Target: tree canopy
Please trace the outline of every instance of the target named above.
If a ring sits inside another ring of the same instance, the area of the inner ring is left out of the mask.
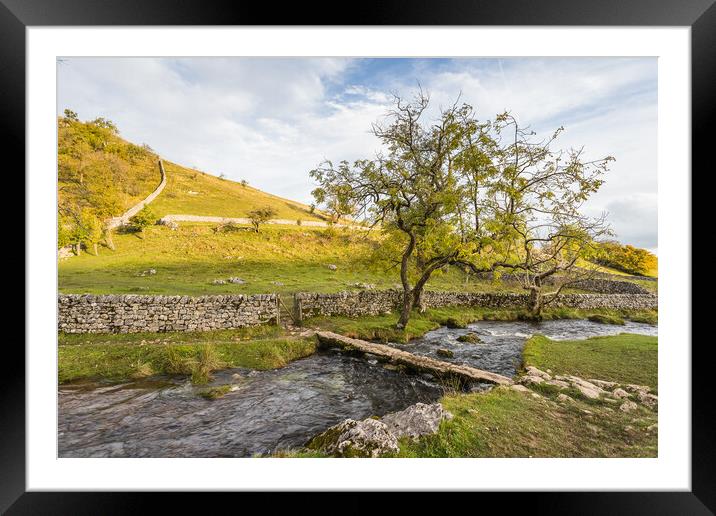
[[[457,101],[429,119],[430,96],[420,91],[409,103],[395,96],[392,110],[371,128],[384,149],[373,157],[349,162],[323,162],[309,174],[319,184],[314,193],[315,201],[330,210],[337,205],[350,207],[351,213],[366,220],[372,227],[380,229],[387,238],[382,250],[399,268],[404,301],[397,327],[405,327],[412,308],[422,308],[422,291],[432,274],[447,266],[455,265],[476,273],[504,270],[518,271],[525,280],[524,287],[536,297],[533,309],[537,314],[549,296],[542,296],[543,279],[576,270],[577,259],[586,254],[592,242],[609,232],[604,217],[591,219],[580,212],[583,203],[599,188],[611,157],[587,161],[583,149],[563,151],[552,148],[562,128],[545,140],[537,140],[529,129],[521,127],[515,117],[508,113],[499,114],[493,120],[480,121],[471,105]]]

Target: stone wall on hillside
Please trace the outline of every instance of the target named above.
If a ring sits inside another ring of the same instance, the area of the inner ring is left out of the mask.
[[[216,295],[196,297],[181,296],[125,295],[84,295],[62,294],[58,298],[58,330],[67,333],[120,333],[186,331],[205,331],[219,329],[231,329],[278,322],[278,298],[275,294],[252,295]]]
[[[364,315],[377,315],[395,310],[401,304],[402,290],[372,290],[356,292],[343,292],[331,294],[303,293],[296,294],[294,298],[294,309],[300,319],[322,315],[341,315],[353,317]],[[523,308],[528,306],[528,295],[512,293],[486,293],[426,291],[423,295],[424,304],[430,308],[449,306],[477,306],[489,308]],[[656,309],[658,305],[658,297],[652,294],[563,294],[549,307],[568,307],[588,309],[606,308],[617,309]]]
[[[578,289],[593,292],[611,294],[649,294],[651,292],[638,284],[628,281],[616,280],[611,277],[596,277],[575,282],[570,288]],[[520,283],[521,277],[520,273],[502,273],[499,278],[499,282],[509,283],[513,284]],[[543,284],[548,285],[556,285],[560,278],[553,276],[543,279]],[[492,279],[492,273],[481,273],[478,277],[485,280]]]

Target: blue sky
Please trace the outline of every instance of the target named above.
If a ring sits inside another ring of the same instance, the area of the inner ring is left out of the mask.
[[[116,122],[123,136],[137,143],[149,143],[163,158],[236,180],[245,179],[260,189],[304,202],[311,202],[308,171],[325,158],[337,161],[373,156],[379,145],[369,132],[371,123],[381,118],[389,108],[391,91],[408,98],[419,84],[430,93],[435,110],[454,101],[457,95],[475,107],[479,118],[487,119],[507,109],[539,134],[548,135],[560,126],[566,127],[558,145],[564,148],[584,146],[587,157],[615,156],[603,187],[585,206],[593,216],[606,211],[620,241],[657,250],[657,60],[653,58],[480,58],[436,59],[261,58],[65,58],[58,66],[58,115],[67,107],[77,111],[82,120],[103,116]]]

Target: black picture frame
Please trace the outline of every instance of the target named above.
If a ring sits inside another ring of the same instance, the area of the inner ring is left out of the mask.
[[[227,2],[207,0],[0,0],[0,141],[6,144],[6,152],[16,156],[18,170],[25,165],[25,29],[30,26],[193,25],[396,25],[611,26],[691,26],[692,116],[692,170],[699,170],[707,163],[716,108],[716,0],[536,0],[409,2],[386,0],[370,5],[355,5],[353,13],[327,2],[273,4],[241,1]],[[692,490],[688,492],[546,493],[525,493],[481,494],[493,497],[507,495],[509,505],[558,514],[712,514],[716,509],[714,405],[708,383],[713,362],[708,358],[710,342],[703,342],[704,346],[692,346]],[[7,358],[15,366],[4,371],[0,400],[0,510],[9,514],[120,514],[148,507],[143,496],[162,496],[162,511],[188,507],[185,495],[175,494],[25,492],[25,359],[23,350],[16,346]],[[402,508],[408,511],[411,503],[425,505],[424,496],[416,496]],[[321,505],[306,498],[304,505],[319,513]],[[350,512],[358,512],[362,504],[358,502],[344,505]],[[246,494],[241,494],[243,507],[251,507]]]

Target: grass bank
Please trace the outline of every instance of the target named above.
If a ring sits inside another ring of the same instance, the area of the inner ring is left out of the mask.
[[[534,386],[539,396],[517,392],[508,388],[496,388],[484,394],[457,394],[445,396],[440,402],[455,416],[452,420],[443,422],[438,433],[413,442],[406,440],[401,443],[400,457],[657,457],[657,413],[642,406],[632,413],[621,412],[615,404],[600,400],[590,400],[576,395],[570,402],[560,402],[556,392]],[[532,365],[543,370],[550,369],[557,374],[572,374],[582,377],[648,385],[657,392],[657,337],[622,334],[575,341],[553,341],[541,336],[535,336],[527,342],[524,355],[525,365]]]
[[[472,322],[483,320],[500,320],[504,321],[525,319],[527,315],[524,310],[508,309],[492,309],[477,307],[446,307],[434,309],[429,309],[424,313],[414,312],[406,328],[402,330],[394,328],[399,316],[395,313],[354,318],[341,316],[309,318],[304,322],[305,326],[339,333],[352,338],[385,342],[407,342],[441,326],[463,327]],[[543,315],[545,320],[558,319],[599,319],[613,323],[626,319],[656,325],[658,315],[656,311],[649,310],[641,311],[611,310],[604,309],[594,310],[583,310],[560,308],[546,310]]]
[[[597,337],[582,340],[566,341],[555,341],[540,335],[533,336],[526,342],[523,354],[524,363],[544,370],[549,369],[567,375],[574,375],[586,379],[593,378],[622,383],[629,383],[647,385],[657,392],[657,354],[658,346],[656,337],[631,334],[622,334],[617,336]]]
[[[263,326],[250,329],[189,333],[97,334],[90,335],[60,334],[58,353],[58,381],[62,383],[83,379],[102,379],[115,381],[140,378],[158,374],[178,374],[190,376],[193,382],[198,384],[205,383],[210,379],[212,371],[223,368],[242,367],[261,370],[282,367],[294,360],[305,357],[315,352],[316,344],[313,338],[292,337],[284,334],[280,328],[273,326]]]

